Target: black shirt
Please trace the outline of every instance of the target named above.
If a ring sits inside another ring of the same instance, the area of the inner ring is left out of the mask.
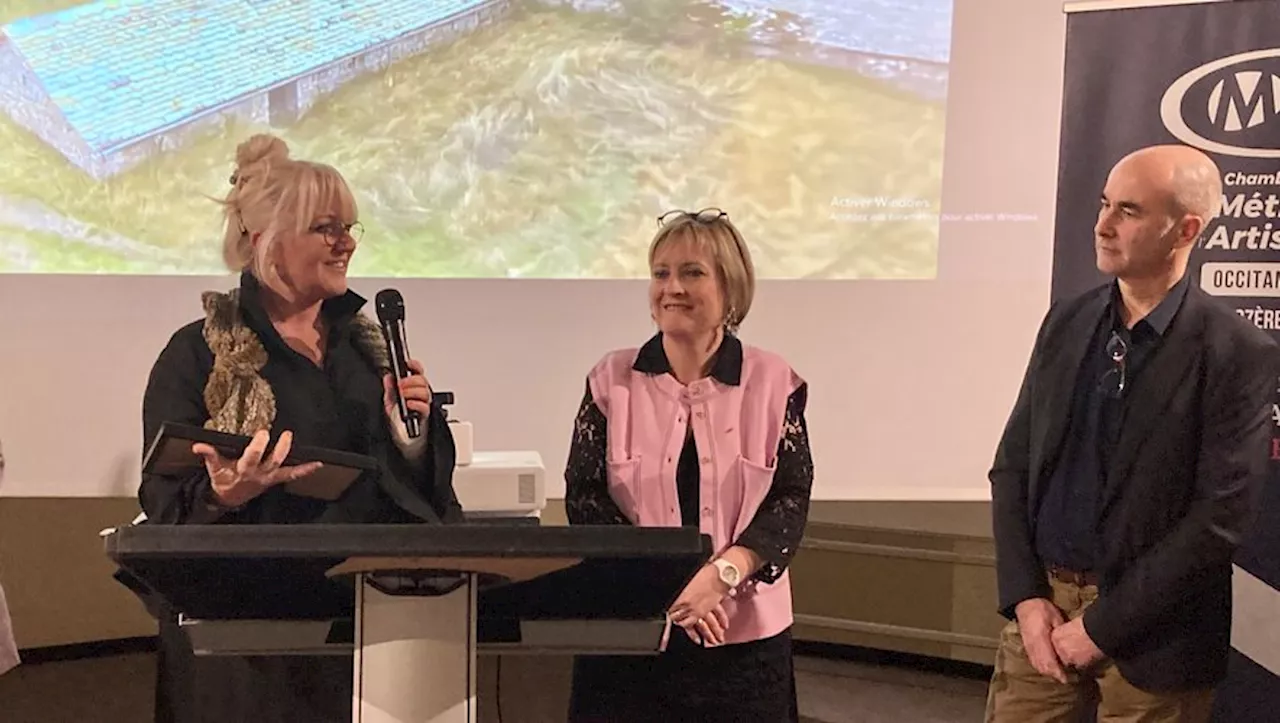
[[[274,486],[236,511],[214,513],[208,504],[209,478],[204,471],[186,478],[144,474],[138,496],[150,523],[333,523],[461,521],[462,514],[451,484],[456,450],[442,410],[434,407],[423,428],[429,442],[421,464],[411,464],[393,441],[382,403],[383,389],[380,371],[358,350],[350,332],[351,322],[366,301],[352,291],[324,302],[321,312],[328,327],[327,345],[321,366],[289,347],[276,330],[262,307],[260,285],[248,273],[241,277],[240,306],[242,319],[263,344],[268,356],[261,373],[275,395],[276,411],[271,431],[272,439],[290,429],[297,445],[317,446],[372,456],[379,461],[381,473],[360,478],[338,501],[330,502],[289,494],[282,486]],[[165,421],[201,426],[211,417],[202,395],[215,358],[203,336],[203,319],[178,329],[153,366],[143,401],[144,449]]]
[[[1189,280],[1185,275],[1153,310],[1130,329],[1124,324],[1118,286],[1113,284],[1111,297],[1103,312],[1077,374],[1063,446],[1040,501],[1035,531],[1037,553],[1044,565],[1082,572],[1092,571],[1100,551],[1096,549],[1099,511],[1097,505],[1123,421],[1127,396],[1147,361],[1159,350],[1161,342],[1185,297]]]

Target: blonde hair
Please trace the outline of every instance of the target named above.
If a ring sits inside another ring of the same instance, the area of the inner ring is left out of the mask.
[[[325,164],[290,159],[288,145],[280,138],[267,134],[257,134],[237,146],[235,171],[230,180],[232,188],[221,202],[225,220],[223,259],[229,269],[236,272],[248,270],[264,282],[275,275],[272,262],[272,252],[280,235],[297,236],[307,232],[316,214],[336,209],[343,223],[355,223],[358,216],[356,202],[345,180],[337,170]],[[253,241],[254,235],[260,235],[256,247]]]
[[[695,213],[682,212],[660,226],[649,247],[648,262],[651,270],[658,251],[669,242],[682,241],[691,243],[711,256],[723,290],[725,310],[724,326],[727,331],[735,333],[748,314],[754,297],[755,281],[755,270],[749,249],[741,234],[724,212],[714,209]]]

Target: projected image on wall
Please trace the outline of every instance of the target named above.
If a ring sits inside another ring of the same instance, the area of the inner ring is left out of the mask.
[[[333,164],[354,187],[366,232],[352,272],[364,276],[423,277],[635,278],[647,276],[644,250],[660,212],[719,205],[747,232],[764,278],[932,279],[936,269],[952,0],[114,0],[108,1],[0,0],[0,273],[221,274],[219,208],[209,199],[226,194],[236,144],[256,132],[272,132],[289,142],[294,156]]]

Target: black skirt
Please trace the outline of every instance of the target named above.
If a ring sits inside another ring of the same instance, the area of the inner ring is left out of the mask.
[[[569,718],[570,723],[652,723],[799,723],[790,629],[768,639],[707,649],[691,641],[683,630],[673,627],[666,652],[655,656],[580,656],[575,660]]]
[[[224,723],[243,721],[257,723],[350,723],[352,718],[353,656],[195,656],[187,635],[179,628],[171,610],[160,607],[155,710],[155,723]]]

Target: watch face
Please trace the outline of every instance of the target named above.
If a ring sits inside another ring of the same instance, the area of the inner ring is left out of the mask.
[[[726,562],[722,562],[719,566],[721,580],[732,587],[737,585],[740,581],[740,573],[738,569],[730,563]]]

